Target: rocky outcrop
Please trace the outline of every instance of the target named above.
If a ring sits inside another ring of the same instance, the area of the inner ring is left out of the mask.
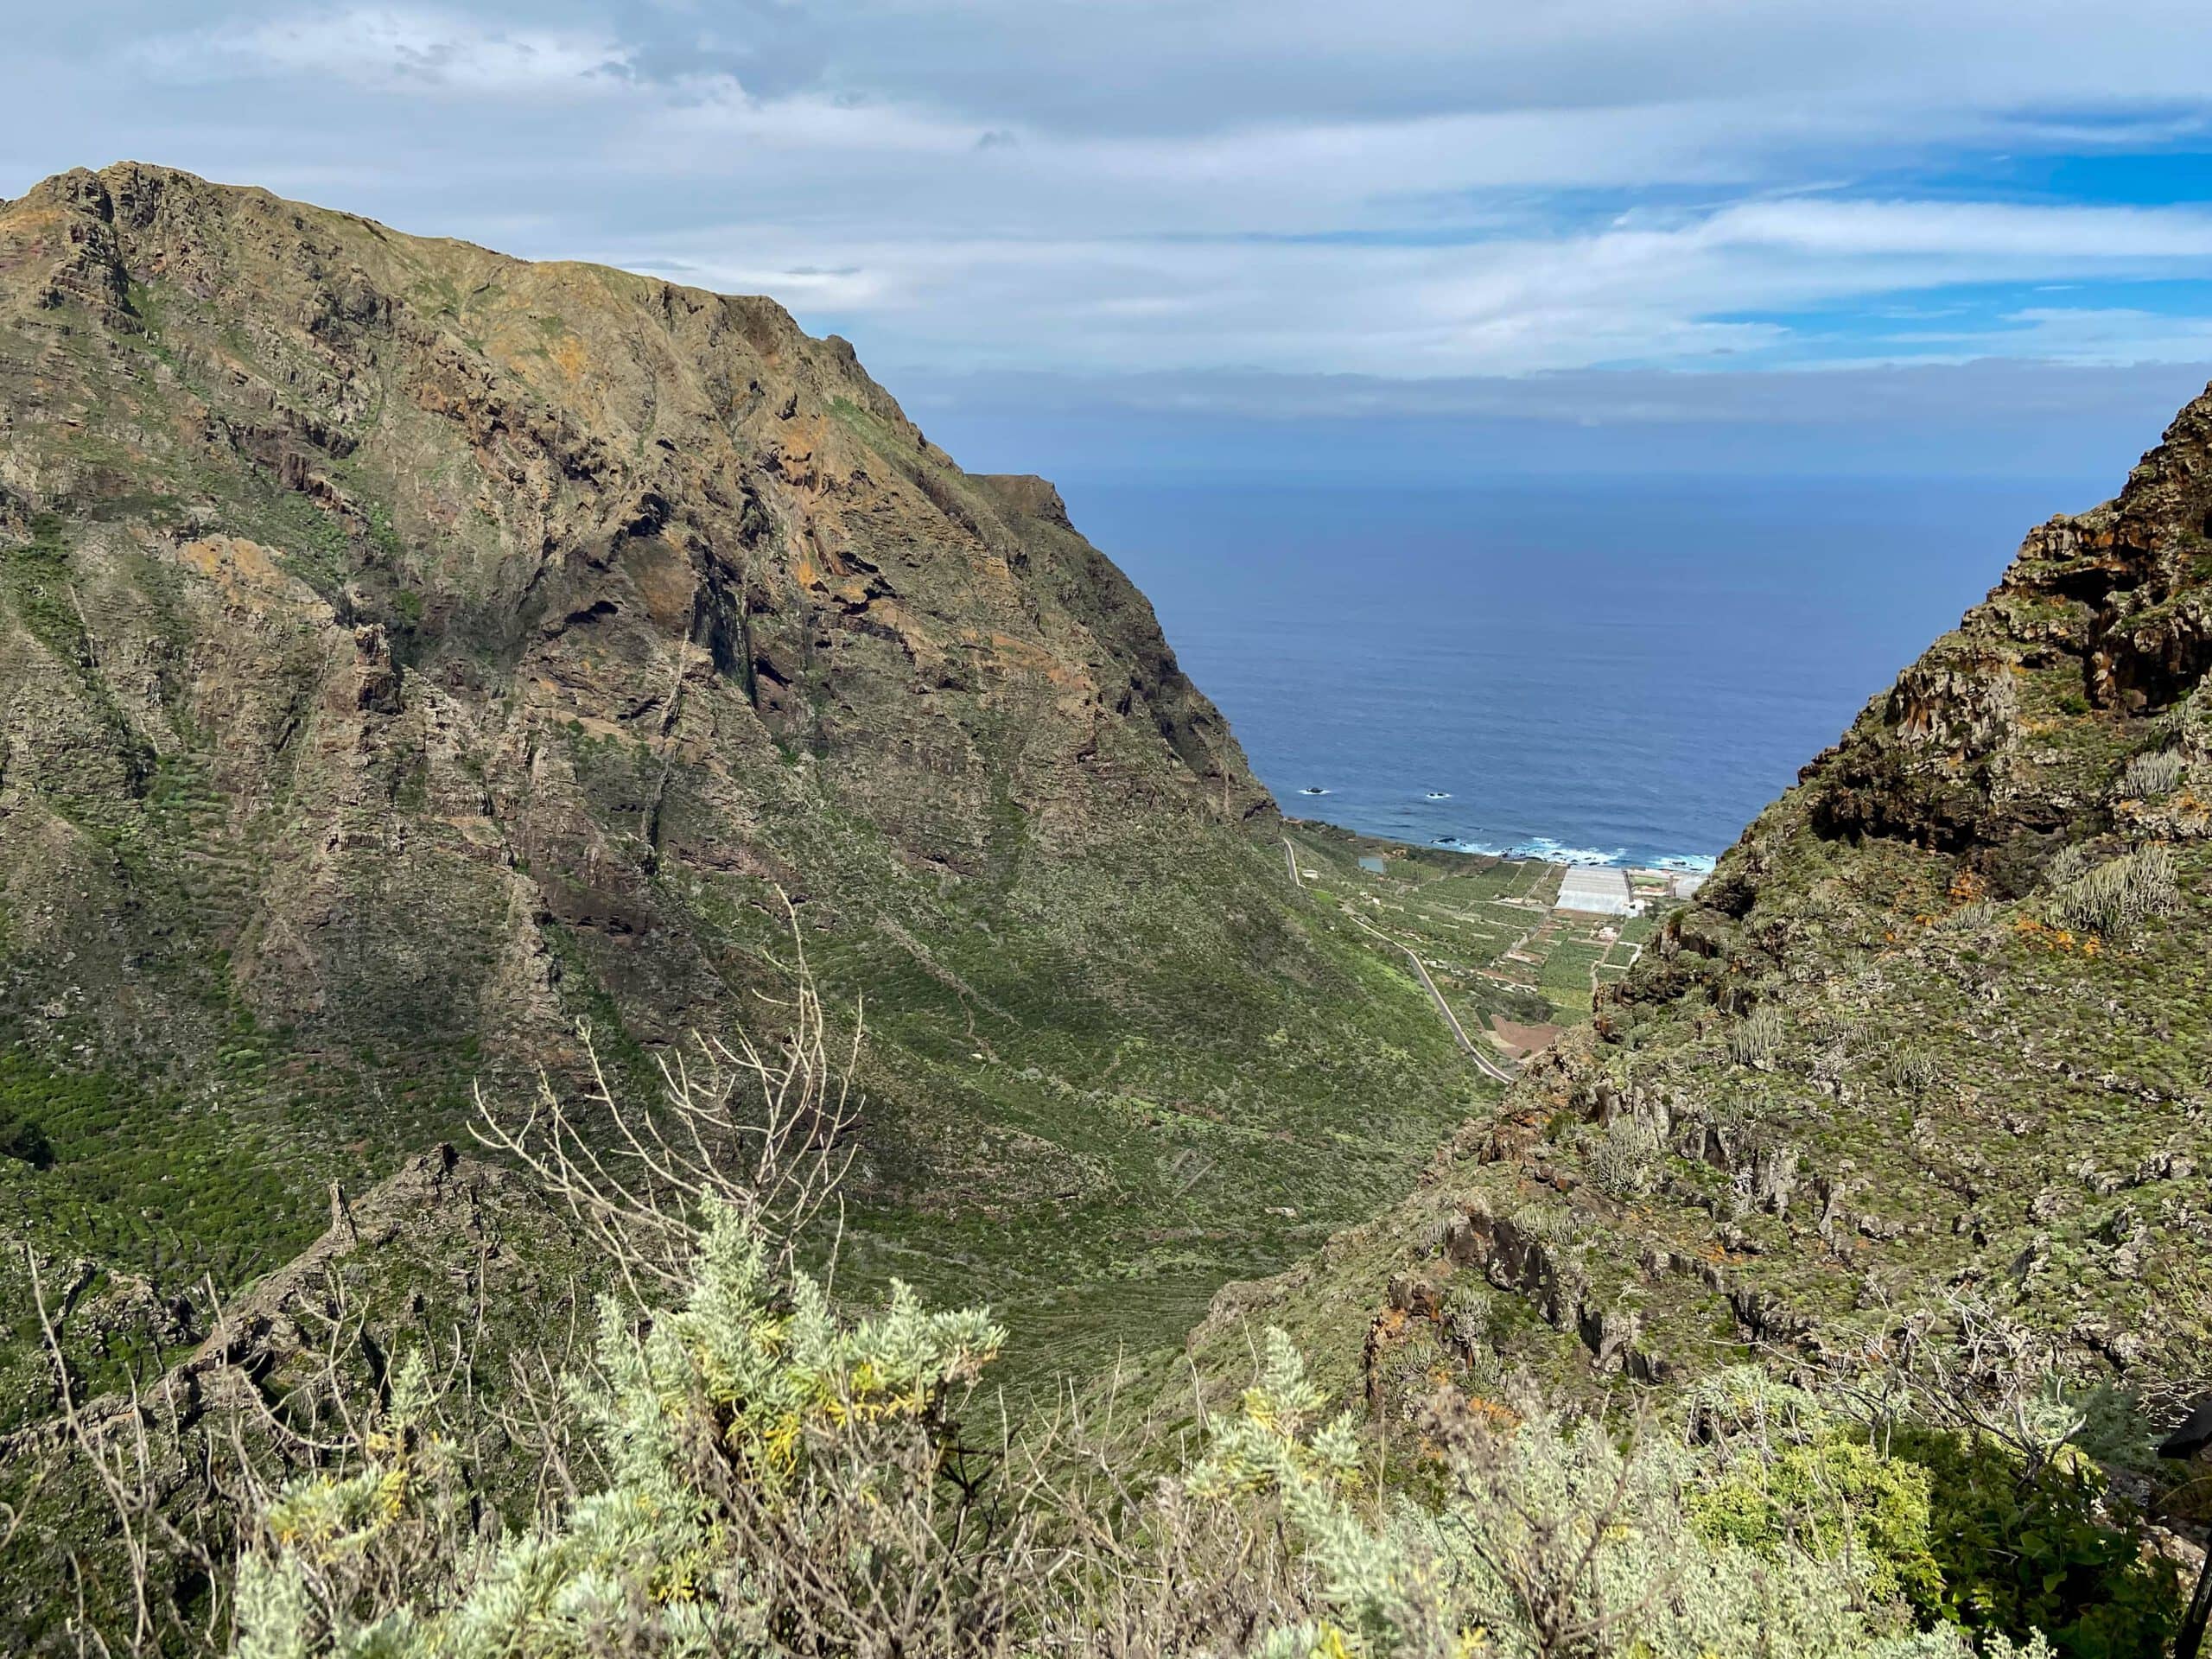
[[[2094,827],[2101,775],[2075,767],[2051,736],[2064,721],[2123,722],[2158,716],[2190,697],[2212,664],[2212,611],[2204,584],[2212,569],[2212,397],[2184,409],[2114,501],[2077,517],[2056,518],[2031,532],[1999,585],[1858,722],[1839,747],[1807,772],[1814,823],[1825,835],[1895,835],[1949,851],[1993,854],[2020,836],[2084,832]]]

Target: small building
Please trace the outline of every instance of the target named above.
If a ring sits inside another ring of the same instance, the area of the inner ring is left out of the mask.
[[[1581,914],[1627,916],[1638,913],[1642,906],[1633,896],[1626,872],[1616,867],[1572,866],[1565,871],[1554,909]]]

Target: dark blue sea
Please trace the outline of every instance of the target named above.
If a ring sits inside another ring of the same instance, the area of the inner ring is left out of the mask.
[[[1992,586],[2031,524],[2100,499],[2094,481],[1671,480],[1599,484],[1545,480],[1440,489],[1210,483],[1160,485],[1061,479],[1076,523],[1150,595],[1184,667],[1229,716],[1258,773],[1288,812],[1404,841],[1564,860],[1704,867],[1936,636]]]

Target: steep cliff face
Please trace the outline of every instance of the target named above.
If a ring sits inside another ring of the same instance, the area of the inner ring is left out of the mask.
[[[1260,1303],[1276,1311],[1340,1297],[1371,1313],[1360,1364],[1377,1402],[1422,1389],[1438,1364],[1484,1378],[1516,1362],[1574,1375],[1681,1377],[1752,1351],[1851,1364],[1913,1325],[2026,1333],[2149,1400],[2202,1373],[2212,1357],[2212,1163],[2204,1145],[2212,1099],[2212,393],[2185,409],[2112,503],[2035,529],[1993,592],[1912,666],[1744,834],[1693,906],[1673,914],[1635,972],[1600,995],[1595,1023],[1529,1067],[1497,1115],[1469,1124],[1406,1205]],[[1357,1338],[1341,1324],[1330,1339],[1348,1371]],[[1250,1313],[1249,1291],[1223,1306],[1216,1331]]]
[[[60,897],[117,878],[73,821],[97,817],[114,836],[178,798],[184,855],[253,857],[253,880],[215,887],[186,930],[231,954],[237,987],[254,1012],[340,1041],[417,1028],[543,1033],[554,1013],[537,912],[611,940],[653,935],[675,1026],[710,977],[653,885],[664,868],[741,870],[808,885],[779,817],[838,811],[867,823],[911,867],[976,875],[1018,836],[1051,851],[1114,830],[1129,812],[1237,819],[1268,804],[1218,716],[1179,671],[1141,595],[1073,531],[1049,486],[963,475],[863,372],[842,341],[808,340],[772,302],[720,297],[602,270],[527,264],[140,166],[50,180],[0,214],[0,386],[14,607],[5,650],[10,829],[76,867],[66,882],[14,860],[10,900],[25,951],[143,949]]]
[[[48,1248],[184,1275],[262,1266],[312,1235],[327,1176],[363,1181],[458,1127],[473,1077],[510,1090],[574,1059],[580,1018],[626,1077],[649,1086],[652,1052],[692,1032],[764,1020],[789,963],[779,888],[839,1005],[866,994],[877,1034],[861,1192],[887,1211],[884,1246],[934,1261],[969,1214],[1008,1234],[1005,1260],[1052,1283],[1218,1202],[1255,1212],[1309,1175],[1346,1206],[1397,1177],[1448,1109],[1438,1039],[1316,1019],[1363,969],[1287,912],[1266,796],[1217,713],[1180,671],[1142,595],[1072,528],[1057,491],[1039,479],[968,475],[925,438],[837,339],[809,339],[779,307],[582,264],[532,264],[144,165],[54,177],[0,207],[0,1216]],[[1436,1115],[1428,1127],[1344,1159],[1314,1130],[1330,1067]],[[1140,1117],[1108,1109],[1123,1095],[1198,1101],[1247,1138],[1172,1178]],[[1024,1226],[1068,1259],[1041,1268]]]

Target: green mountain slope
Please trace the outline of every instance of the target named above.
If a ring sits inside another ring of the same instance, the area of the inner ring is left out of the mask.
[[[964,474],[906,419],[840,340],[807,338],[779,307],[590,266],[531,264],[134,163],[49,180],[0,208],[0,1227],[46,1257],[92,1350],[130,1351],[111,1330],[207,1275],[230,1286],[283,1259],[321,1230],[331,1179],[358,1187],[463,1125],[472,1082],[511,1100],[575,1068],[583,1020],[624,1087],[651,1090],[654,1060],[697,1031],[767,1026],[788,975],[785,893],[827,995],[844,1007],[865,996],[872,1039],[848,1262],[990,1299],[1035,1324],[1041,1364],[1078,1366],[1179,1333],[1224,1277],[1265,1272],[1402,1186],[1482,1087],[1402,971],[1287,884],[1274,810],[1217,713],[1179,671],[1142,596],[1074,531],[1049,484]],[[43,1408],[27,1300],[11,1279],[14,1367],[0,1421]],[[188,1303],[164,1316],[173,1342],[205,1323]]]

